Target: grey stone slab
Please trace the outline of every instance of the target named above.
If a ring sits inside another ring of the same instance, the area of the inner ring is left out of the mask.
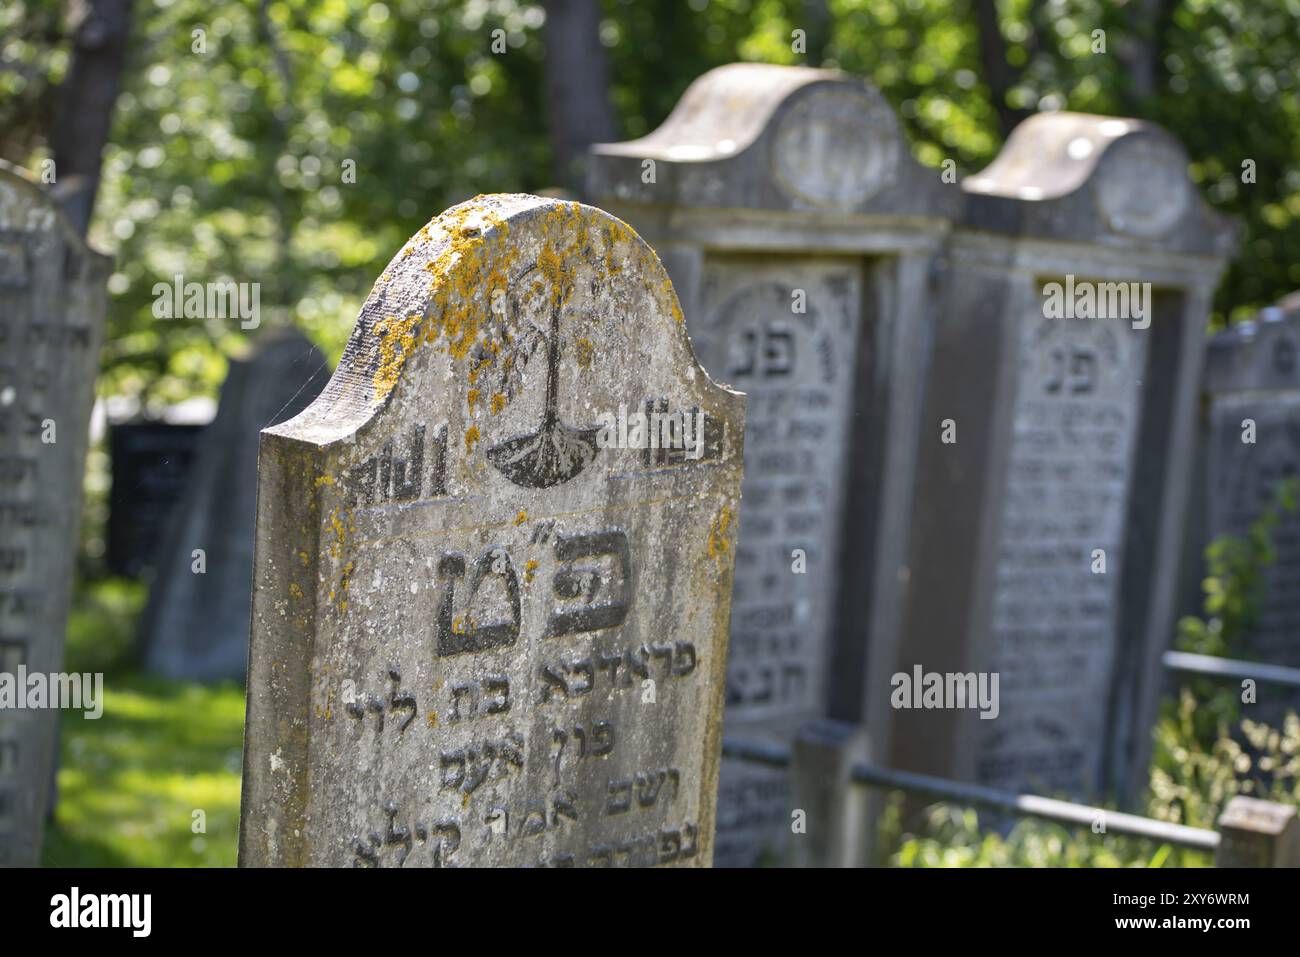
[[[19,667],[44,675],[61,671],[81,509],[84,464],[107,298],[108,258],[88,248],[42,189],[25,172],[0,161],[0,671],[16,683]],[[50,708],[0,710],[0,866],[30,866],[38,863],[57,754],[59,713]]]
[[[183,493],[171,510],[139,634],[145,669],[174,678],[201,681],[244,680],[248,650],[248,611],[251,593],[259,433],[263,428],[292,418],[320,393],[329,377],[327,358],[300,331],[284,328],[259,337],[251,356],[231,360],[216,416],[202,433]]]
[[[749,395],[745,490],[733,608],[726,733],[789,747],[804,722],[830,715],[850,722],[864,718],[864,674],[873,655],[887,662],[895,638],[924,358],[934,319],[929,287],[932,261],[963,201],[959,189],[913,159],[897,118],[877,90],[843,73],[797,67],[736,63],[707,72],[693,83],[662,127],[640,140],[592,147],[588,195],[635,226],[661,254],[678,290],[696,351],[706,369]],[[793,807],[787,775],[731,761],[723,762],[716,863],[734,866],[787,860]]]
[[[240,856],[242,865],[466,866],[653,864],[706,866],[711,860],[727,636],[743,455],[744,397],[712,383],[693,357],[672,285],[649,247],[620,221],[590,206],[502,194],[461,204],[427,225],[396,255],[369,295],[339,367],[322,395],[298,417],[262,433]],[[607,447],[606,418],[647,404],[704,415],[703,444],[687,449]]]
[[[1196,396],[1210,296],[1234,240],[1232,226],[1197,197],[1181,146],[1160,129],[1140,121],[1062,113],[1036,115],[1018,127],[993,165],[962,183],[970,201],[948,247],[941,311],[921,435],[905,630],[893,672],[997,673],[1000,702],[996,718],[982,719],[977,708],[894,708],[877,693],[872,725],[895,766],[1040,793],[1130,797],[1145,781],[1149,734],[1161,677],[1159,656],[1172,639],[1182,523],[1193,452]],[[1050,283],[1107,296],[1102,318],[1049,318]],[[1105,284],[1150,283],[1145,315],[1117,314]],[[956,443],[943,442],[943,421],[955,422]]]
[[[1203,381],[1206,401],[1204,498],[1195,505],[1202,510],[1202,535],[1192,539],[1198,560],[1205,544],[1221,535],[1241,536],[1274,500],[1280,482],[1300,475],[1300,295],[1293,294],[1254,318],[1210,339]],[[1279,524],[1272,531],[1274,561],[1265,574],[1263,601],[1259,618],[1236,657],[1300,668],[1300,518],[1281,512]],[[1282,711],[1272,708],[1270,716],[1278,719]]]

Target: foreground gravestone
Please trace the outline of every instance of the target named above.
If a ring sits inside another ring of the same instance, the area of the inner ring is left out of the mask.
[[[1186,502],[1197,385],[1210,297],[1233,241],[1231,226],[1202,203],[1186,174],[1187,158],[1178,143],[1159,129],[1138,121],[1057,112],[1035,116],[1017,127],[994,164],[962,185],[969,197],[964,223],[953,235],[922,431],[906,625],[892,689],[881,689],[871,725],[895,766],[1050,794],[1128,796],[1145,780],[1149,730],[1160,679],[1160,654],[1173,637],[1180,522]]]
[[[89,422],[103,328],[109,259],[89,249],[40,188],[24,173],[0,161],[0,678],[16,691],[21,668],[30,674],[49,675],[60,671],[74,566]],[[27,866],[38,862],[57,747],[58,712],[47,706],[31,709],[0,706],[0,866]]]
[[[1205,373],[1206,499],[1194,505],[1204,510],[1204,538],[1194,536],[1199,555],[1204,544],[1222,535],[1244,536],[1264,511],[1275,503],[1282,483],[1300,476],[1300,294],[1293,294],[1253,319],[1213,337],[1208,344]],[[1264,573],[1262,607],[1242,649],[1234,657],[1300,668],[1300,516],[1282,509],[1271,536],[1275,559]]]
[[[173,678],[205,681],[244,680],[248,650],[248,612],[252,578],[258,442],[261,428],[293,418],[319,394],[329,377],[326,357],[301,333],[293,329],[276,331],[261,339],[249,359],[232,359],[215,420],[204,430],[184,492],[174,508],[162,547],[141,628],[142,658],[147,669]]]
[[[707,370],[748,394],[743,522],[738,549],[728,673],[726,735],[789,748],[803,723],[832,714],[848,721],[862,718],[862,676],[869,654],[888,661],[888,640],[897,634],[898,597],[916,441],[923,350],[933,322],[927,290],[932,262],[960,202],[959,188],[913,161],[897,119],[877,91],[843,74],[799,67],[735,64],[708,72],[691,86],[663,126],[642,140],[593,147],[588,187],[592,200],[632,223],[662,256],[678,290],[697,354]],[[792,810],[787,774],[742,762],[723,761],[716,864],[741,866],[786,858]]]
[[[264,431],[261,449],[241,840],[243,865],[707,865],[711,857],[727,629],[742,463],[744,397],[714,385],[694,360],[671,283],[649,247],[622,223],[595,208],[521,195],[486,196],[451,209],[422,229],[390,263],[366,302],[338,369],[321,397],[294,420]],[[694,418],[687,447],[636,448],[633,415],[647,403]]]

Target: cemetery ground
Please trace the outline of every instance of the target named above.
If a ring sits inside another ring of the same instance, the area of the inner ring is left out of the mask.
[[[69,714],[62,723],[58,808],[46,835],[43,856],[44,866],[132,866],[136,867],[235,866],[239,813],[240,760],[245,704],[243,686],[230,682],[214,686],[141,674],[133,658],[135,626],[146,596],[143,584],[125,579],[108,578],[83,586],[76,595],[68,633],[68,668],[105,673],[105,710],[101,718],[93,721]],[[203,810],[206,833],[195,833],[194,810]]]

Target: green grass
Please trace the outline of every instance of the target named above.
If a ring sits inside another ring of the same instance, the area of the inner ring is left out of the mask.
[[[105,671],[103,717],[93,721],[71,712],[62,717],[58,805],[46,834],[43,861],[46,866],[234,866],[236,862],[244,698],[243,688],[232,684],[211,687],[141,675],[134,667],[134,630],[144,593],[140,585],[119,581],[96,582],[78,592],[69,626],[68,671]],[[201,833],[196,811],[204,812]]]

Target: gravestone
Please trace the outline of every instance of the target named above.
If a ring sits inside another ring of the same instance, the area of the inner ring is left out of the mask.
[[[999,680],[993,707],[961,707],[955,682],[943,707],[877,708],[872,725],[888,743],[888,761],[905,769],[972,779],[1002,788],[1091,798],[1106,791],[1125,799],[1146,782],[1149,733],[1161,677],[1160,655],[1173,638],[1179,540],[1193,445],[1196,392],[1211,294],[1233,244],[1232,226],[1200,200],[1186,173],[1187,155],[1171,136],[1144,122],[1068,113],[1037,114],[1018,126],[991,167],[962,183],[969,199],[962,226],[953,233],[922,432],[905,634],[893,672],[908,675],[987,674]]]
[[[326,357],[300,331],[285,328],[261,337],[249,359],[232,359],[215,419],[202,434],[184,491],[172,511],[141,626],[142,656],[146,669],[172,678],[203,681],[244,680],[247,664],[249,607],[252,577],[258,441],[261,428],[293,418],[319,394],[329,377]]]
[[[74,569],[89,421],[103,329],[109,259],[89,249],[41,188],[26,173],[0,161],[0,671],[16,682],[19,668],[46,675],[60,671]],[[32,866],[38,862],[57,750],[59,716],[57,710],[4,708],[0,713],[0,866]]]
[[[205,425],[158,422],[128,422],[109,426],[109,444],[112,473],[107,539],[107,564],[111,573],[128,577],[140,577],[152,569],[168,521],[187,488]]]
[[[1294,293],[1253,319],[1215,336],[1209,341],[1203,382],[1205,394],[1206,499],[1195,504],[1204,510],[1204,536],[1193,536],[1199,559],[1207,542],[1222,535],[1241,537],[1274,501],[1282,481],[1300,476],[1300,294]],[[1236,658],[1300,668],[1300,516],[1280,510],[1278,524],[1270,531],[1275,560],[1264,573],[1263,600],[1258,619]],[[1280,699],[1276,688],[1269,688],[1259,699]],[[1269,709],[1269,719],[1277,720],[1282,709]],[[1252,713],[1246,716],[1263,719],[1264,715]],[[1294,705],[1295,694],[1286,695]]]
[[[468,866],[710,864],[727,630],[742,463],[744,397],[713,384],[693,358],[672,284],[648,246],[620,221],[592,207],[521,195],[496,195],[457,205],[419,231],[390,263],[366,301],[339,367],[322,395],[297,418],[262,432],[241,838],[242,865]],[[633,414],[646,406],[694,416],[690,442],[637,448]]]
[[[587,191],[594,201],[632,224],[661,255],[679,293],[697,355],[709,372],[748,394],[745,479],[728,668],[726,735],[789,748],[803,723],[826,716],[861,721],[864,671],[868,654],[888,660],[888,643],[897,632],[898,596],[925,349],[933,319],[927,293],[932,261],[960,204],[960,189],[913,160],[897,119],[876,90],[841,73],[797,67],[733,63],[697,78],[662,127],[641,140],[593,147]],[[723,761],[715,862],[721,867],[787,860],[793,800],[786,773],[737,761]]]

